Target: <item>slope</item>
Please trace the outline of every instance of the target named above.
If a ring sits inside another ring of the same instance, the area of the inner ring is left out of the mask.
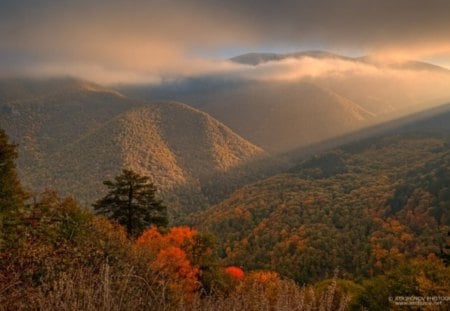
[[[199,107],[219,119],[249,140],[256,143],[266,149],[277,153],[289,150],[294,147],[308,145],[361,127],[368,124],[373,117],[371,113],[365,110],[354,103],[335,93],[310,83],[302,82],[287,83],[283,82],[260,82],[245,85],[227,92],[216,93],[206,102],[200,101]]]
[[[241,136],[273,153],[279,153],[313,144],[368,126],[378,124],[427,109],[450,100],[450,71],[440,67],[420,62],[383,63],[369,58],[352,58],[321,51],[312,51],[287,54],[255,53],[245,54],[232,59],[239,70],[233,73],[216,73],[203,76],[177,79],[158,85],[122,86],[123,92],[140,98],[181,101],[208,113],[231,128]]]
[[[202,185],[208,183],[209,179],[264,156],[264,151],[235,134],[228,128],[205,113],[182,104],[173,102],[153,103],[131,100],[116,92],[80,82],[79,87],[62,90],[56,93],[40,92],[41,96],[34,95],[35,99],[18,100],[1,105],[0,124],[20,146],[19,168],[25,184],[34,190],[39,191],[45,186],[54,187],[66,195],[74,195],[88,205],[103,194],[102,181],[116,175],[123,168],[131,168],[142,174],[150,175],[176,214],[183,205],[184,211],[203,207],[210,200],[202,192]],[[242,176],[247,174],[241,171]]]
[[[127,109],[138,104],[115,92],[94,84],[74,79],[48,79],[42,80],[20,79],[13,79],[0,81],[0,125],[10,135],[11,139],[20,145],[19,167],[32,167],[38,165],[40,161],[70,143],[80,138],[87,133],[100,127],[111,119]]]
[[[290,53],[281,54],[275,53],[258,53],[256,52],[243,54],[230,58],[231,61],[242,64],[255,66],[261,64],[271,61],[278,61],[290,58],[297,58],[308,57],[322,59],[328,59],[332,58],[334,59],[351,60],[352,58],[347,57],[324,51],[316,50],[318,51],[306,51]]]
[[[450,116],[449,112],[433,117],[380,136],[349,144],[333,151],[318,155],[301,162],[284,174],[280,174],[244,187],[237,191],[224,201],[190,218],[196,226],[211,231],[219,237],[223,256],[228,258],[230,264],[243,263],[248,269],[272,269],[302,282],[330,277],[338,267],[344,278],[358,279],[380,273],[394,267],[406,259],[410,258],[445,255],[446,236],[450,229],[450,191],[448,186],[450,179],[450,138],[448,131]],[[447,128],[440,122],[433,128],[432,123],[446,119]]]
[[[219,120],[250,141],[273,153],[280,153],[297,147],[311,144],[370,124],[373,115],[358,105],[332,91],[308,82],[300,81],[289,82],[255,81],[233,81],[229,82],[205,81],[201,79],[197,81],[191,81],[185,91],[170,88],[165,91],[159,91],[151,94],[157,98],[179,98],[185,102],[206,112]],[[202,89],[197,89],[202,85]]]

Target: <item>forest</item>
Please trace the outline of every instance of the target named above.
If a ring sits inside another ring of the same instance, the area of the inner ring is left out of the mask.
[[[448,233],[450,229],[450,141],[447,134],[395,134],[366,139],[302,160],[285,172],[243,187],[224,201],[201,212],[191,214],[186,222],[192,226],[148,226],[136,236],[128,236],[126,228],[108,217],[82,207],[71,197],[61,197],[51,188],[33,197],[22,187],[15,168],[18,147],[10,143],[5,133],[1,132],[0,150],[1,161],[0,310],[285,310],[388,310],[402,307],[396,299],[403,297],[439,297],[427,309],[444,310],[450,282]]]
[[[236,266],[227,266],[218,258],[215,237],[185,226],[171,227],[148,227],[137,238],[127,234],[126,228],[104,216],[96,215],[92,211],[81,207],[73,197],[62,198],[54,191],[49,189],[37,196],[31,196],[21,185],[15,168],[16,146],[10,143],[5,133],[0,130],[0,310],[231,310],[258,310],[270,308],[280,310],[308,310],[334,306],[341,309],[348,305],[347,294],[338,292],[335,278],[324,288],[303,287],[273,271],[246,271]]]
[[[34,0],[0,1],[0,311],[450,311],[450,0],[255,0],[221,1],[216,0],[74,1]]]
[[[275,271],[301,284],[316,283],[329,278],[339,269],[341,278],[348,280],[363,292],[358,303],[372,310],[386,310],[389,297],[406,295],[427,296],[447,296],[449,291],[449,276],[448,271],[450,219],[450,159],[449,136],[440,132],[430,133],[412,133],[388,134],[359,141],[303,160],[286,172],[246,186],[237,191],[226,200],[190,217],[192,224],[210,231],[218,237],[220,256],[229,264],[238,263],[247,269],[266,269]]]

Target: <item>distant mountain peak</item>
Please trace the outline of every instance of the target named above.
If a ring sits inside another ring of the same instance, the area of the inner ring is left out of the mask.
[[[325,51],[319,50],[309,50],[307,51],[302,51],[290,53],[264,53],[252,52],[240,55],[230,58],[230,60],[237,63],[256,66],[257,65],[271,61],[276,61],[283,60],[289,58],[299,58],[303,57],[322,58],[333,58],[353,60],[353,58],[343,56],[333,53]]]
[[[415,60],[409,60],[387,61],[371,55],[367,55],[359,57],[350,57],[341,55],[334,53],[321,50],[309,50],[305,51],[302,51],[290,53],[278,53],[252,52],[239,55],[228,59],[236,63],[255,66],[269,62],[284,60],[290,58],[297,58],[308,57],[318,59],[337,59],[379,66],[386,66],[395,69],[418,70],[439,71],[445,73],[450,73],[449,69],[427,62]]]

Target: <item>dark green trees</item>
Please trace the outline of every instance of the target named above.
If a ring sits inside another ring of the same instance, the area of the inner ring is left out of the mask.
[[[17,241],[17,237],[13,237],[13,235],[8,233],[14,232],[14,231],[17,226],[17,217],[18,211],[22,209],[26,196],[17,176],[15,164],[15,159],[17,158],[16,145],[10,144],[7,136],[4,131],[0,128],[0,252],[7,243],[7,240],[12,241]]]
[[[142,231],[152,225],[165,226],[168,224],[166,207],[155,197],[156,187],[150,182],[148,177],[139,175],[130,170],[123,170],[121,175],[115,177],[114,181],[103,181],[109,190],[108,194],[93,205],[95,210],[99,213],[107,216],[125,227],[129,236],[134,237],[138,236]]]
[[[13,210],[18,207],[18,205],[22,203],[24,198],[24,193],[17,176],[15,164],[15,159],[17,158],[16,145],[10,144],[7,136],[4,131],[0,128],[0,214]]]

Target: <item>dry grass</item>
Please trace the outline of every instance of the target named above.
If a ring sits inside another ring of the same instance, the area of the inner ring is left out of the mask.
[[[14,284],[0,293],[1,311],[17,310],[40,310],[44,311],[61,310],[105,311],[134,310],[147,310],[164,311],[179,310],[194,311],[198,310],[207,311],[239,311],[243,310],[254,311],[295,311],[319,311],[346,310],[347,297],[337,297],[336,292],[336,283],[332,282],[326,291],[320,294],[309,287],[301,287],[291,281],[280,281],[275,292],[269,294],[264,286],[258,283],[252,283],[244,288],[238,286],[228,294],[220,293],[208,296],[196,295],[188,302],[172,292],[162,276],[149,271],[143,275],[130,268],[125,271],[115,271],[107,263],[97,271],[90,269],[71,271],[60,274],[53,282],[34,288],[20,289],[20,283]]]

